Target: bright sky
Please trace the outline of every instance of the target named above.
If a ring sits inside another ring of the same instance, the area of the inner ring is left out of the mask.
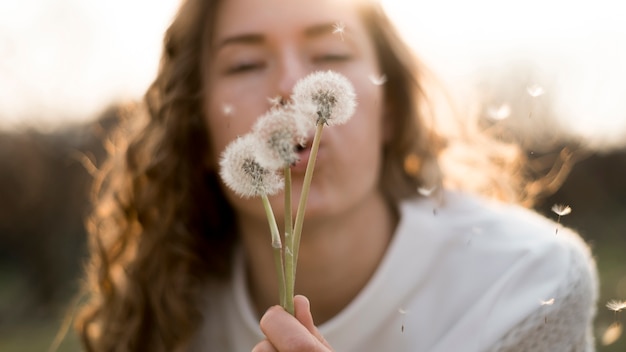
[[[452,82],[465,82],[479,69],[500,66],[512,57],[532,60],[550,80],[557,113],[567,129],[599,140],[626,144],[626,26],[619,0],[437,0],[425,1],[383,0],[391,14],[422,56],[434,69]],[[131,99],[140,97],[156,73],[162,34],[174,13],[179,0],[19,0],[0,0],[0,128],[34,123],[44,126],[53,126],[61,122],[91,118],[115,99]]]

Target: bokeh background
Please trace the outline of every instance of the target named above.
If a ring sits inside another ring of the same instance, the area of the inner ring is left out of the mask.
[[[92,172],[105,158],[103,143],[125,106],[139,99],[156,72],[162,34],[174,13],[179,0],[108,0],[0,0],[0,351],[14,352],[47,351],[73,306],[85,257],[84,215],[89,211],[88,198]],[[548,217],[558,218],[550,209],[555,204],[570,205],[572,213],[559,219],[562,224],[577,229],[592,247],[600,270],[601,288],[595,332],[599,352],[626,352],[626,339],[614,328],[616,321],[626,325],[626,314],[618,315],[604,307],[609,300],[626,300],[626,84],[626,27],[618,0],[521,0],[445,0],[410,3],[398,0],[382,0],[422,59],[442,78],[461,108],[479,112],[482,127],[496,130],[521,144],[540,173],[548,171],[551,165],[567,159],[572,167],[562,188],[552,190],[534,207]],[[70,331],[59,347],[58,351],[79,351],[76,336]]]

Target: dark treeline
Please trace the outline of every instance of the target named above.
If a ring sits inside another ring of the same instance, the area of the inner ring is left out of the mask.
[[[89,198],[93,167],[104,159],[103,138],[117,119],[116,109],[110,109],[94,122],[64,127],[53,132],[43,133],[34,129],[11,132],[7,131],[0,132],[0,292],[4,292],[0,297],[0,325],[19,322],[23,319],[47,317],[56,313],[59,304],[66,303],[77,287],[85,252],[86,234],[84,221],[89,209]]]

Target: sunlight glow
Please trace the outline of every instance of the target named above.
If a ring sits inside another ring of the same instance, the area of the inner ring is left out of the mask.
[[[140,96],[154,76],[161,47],[161,34],[172,16],[178,0],[159,0],[159,7],[151,0],[110,0],[106,1],[84,0],[21,0],[0,2],[0,97],[0,127],[15,126],[33,122],[45,125],[53,125],[61,121],[85,119],[105,108],[113,100]]]
[[[564,130],[602,142],[626,145],[626,104],[624,84],[626,78],[626,22],[620,17],[619,2],[612,0],[529,0],[522,2],[510,0],[446,0],[409,2],[402,0],[381,0],[393,19],[423,60],[451,86],[461,91],[474,83],[478,73],[511,68],[511,62],[530,62],[538,73],[531,83],[541,86],[544,94],[533,99],[549,101]],[[32,123],[50,125],[93,117],[115,100],[139,98],[153,78],[157,68],[163,32],[171,19],[180,0],[108,0],[21,0],[0,2],[0,128]],[[385,77],[373,77],[372,82],[384,82]]]
[[[599,147],[614,145],[626,146],[626,91],[623,87],[626,80],[626,24],[623,18],[620,2],[612,0],[528,0],[523,2],[510,0],[478,0],[469,2],[462,0],[420,1],[411,3],[412,9],[408,12],[406,2],[401,0],[382,0],[389,13],[397,22],[399,28],[427,64],[454,86],[470,83],[477,71],[498,68],[510,62],[531,62],[542,75],[542,79],[550,82],[552,105],[563,129],[574,135],[589,138],[591,143]]]

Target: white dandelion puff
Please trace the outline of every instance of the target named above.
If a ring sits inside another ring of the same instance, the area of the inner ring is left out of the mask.
[[[551,209],[551,210],[559,216],[564,216],[570,214],[572,210],[569,206],[561,204],[554,204]]]
[[[343,36],[345,32],[345,24],[342,22],[338,22],[333,25],[333,34],[339,34],[340,37],[342,41],[344,40]]]
[[[617,312],[619,312],[622,310],[626,309],[626,301],[614,300],[609,300],[611,301],[607,302],[606,307],[610,310]]]
[[[301,117],[292,109],[288,107],[272,109],[258,119],[252,129],[252,133],[255,134],[260,142],[258,146],[256,154],[258,163],[267,169],[279,169],[296,163],[299,159],[296,146],[304,144],[307,132],[305,123]]]
[[[507,104],[500,104],[502,105],[489,107],[487,110],[487,114],[490,119],[500,121],[498,120],[503,120],[511,116],[511,107]]]
[[[537,84],[534,84],[527,86],[527,93],[532,97],[538,97],[544,94],[545,92],[544,88],[541,86]]]
[[[284,184],[282,177],[275,171],[263,167],[256,161],[255,151],[260,143],[255,136],[250,133],[236,139],[228,145],[222,154],[220,162],[220,175],[225,184],[238,195],[244,198],[247,198],[264,195],[272,195],[277,193],[283,188]]]
[[[313,120],[315,125],[324,124],[329,126],[342,124],[348,121],[355,111],[356,104],[354,87],[347,78],[340,74],[332,71],[317,71],[305,77],[296,83],[293,90],[292,100],[296,108],[305,116]]]
[[[380,86],[386,83],[387,79],[387,76],[383,74],[379,76],[376,76],[372,74],[373,75],[369,75],[369,79],[374,85],[379,86]]]
[[[553,298],[549,299],[544,301],[545,300],[540,300],[540,305],[543,306],[549,305],[553,305],[555,301],[555,298]]]

